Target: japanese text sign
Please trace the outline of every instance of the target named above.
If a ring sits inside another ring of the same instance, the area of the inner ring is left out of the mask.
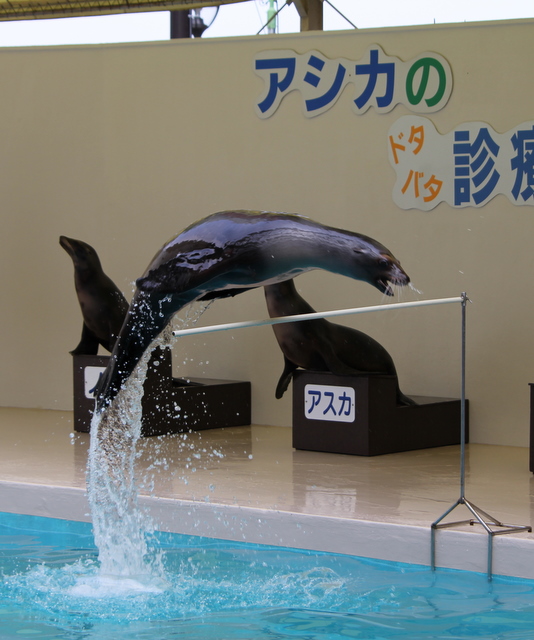
[[[456,208],[483,206],[498,194],[503,194],[515,205],[534,205],[534,121],[526,122],[503,134],[497,133],[486,123],[474,122],[461,124],[448,134],[441,135],[430,120],[415,116],[404,116],[394,123],[388,132],[388,150],[390,162],[396,172],[397,178],[393,191],[393,200],[400,208],[430,210],[443,201]]]
[[[300,55],[291,50],[277,50],[263,51],[256,55],[254,63],[255,72],[264,80],[265,88],[256,105],[256,112],[260,118],[267,118],[273,115],[286,95],[295,90],[301,92],[303,113],[309,117],[317,116],[331,108],[337,101],[348,84],[352,84],[354,88],[352,107],[356,114],[363,114],[372,106],[378,113],[388,113],[398,104],[403,104],[412,111],[418,113],[431,113],[442,109],[448,101],[452,91],[452,73],[448,62],[437,53],[423,53],[409,61],[405,62],[396,57],[386,55],[379,45],[372,45],[362,59],[356,61],[343,58],[329,59],[316,50]]]
[[[354,422],[355,418],[355,392],[353,388],[327,385],[307,384],[304,389],[305,399],[305,417],[308,419],[341,422]]]

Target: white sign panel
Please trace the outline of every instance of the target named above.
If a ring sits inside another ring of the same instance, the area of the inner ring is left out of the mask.
[[[97,384],[101,376],[105,370],[105,367],[90,366],[86,366],[84,370],[84,387],[85,397],[89,399],[94,399],[94,391]]]
[[[305,418],[313,420],[321,420],[341,422],[354,422],[355,418],[355,392],[353,388],[348,387],[312,384],[307,384],[304,389],[305,399]]]
[[[254,62],[255,73],[263,79],[265,88],[256,105],[256,113],[261,118],[268,118],[273,115],[286,95],[296,90],[302,95],[302,108],[305,115],[311,117],[324,113],[335,104],[347,85],[351,84],[353,88],[352,108],[357,115],[363,114],[372,106],[378,113],[388,113],[398,104],[403,104],[411,111],[418,113],[431,113],[442,109],[447,103],[452,92],[453,80],[450,65],[442,56],[436,53],[425,52],[406,62],[396,57],[386,55],[380,45],[372,45],[360,60],[342,58],[330,59],[315,50],[302,54],[289,50],[270,50],[257,53]]]
[[[456,208],[471,207],[482,207],[498,194],[505,195],[514,205],[534,205],[534,121],[525,122],[505,133],[499,134],[488,124],[480,122],[463,123],[447,134],[441,135],[430,120],[417,116],[404,116],[394,123],[388,132],[388,150],[390,162],[396,173],[397,178],[393,191],[393,200],[402,209],[418,209],[429,211],[443,201]]]

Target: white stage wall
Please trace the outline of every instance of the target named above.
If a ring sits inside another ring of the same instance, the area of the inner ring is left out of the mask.
[[[524,446],[528,444],[528,383],[534,380],[532,272],[534,227],[534,197],[522,207],[501,193],[480,206],[456,207],[444,201],[431,210],[403,209],[394,200],[395,171],[389,159],[388,134],[403,116],[425,117],[441,137],[471,122],[484,123],[501,135],[534,120],[534,85],[531,80],[534,21],[509,22],[201,40],[125,45],[11,49],[0,49],[1,233],[2,359],[0,405],[68,410],[72,405],[71,351],[78,343],[82,320],[74,290],[72,261],[57,243],[61,234],[87,241],[97,249],[105,270],[130,299],[133,285],[161,244],[192,222],[220,209],[254,209],[296,212],[377,238],[397,256],[418,290],[402,289],[393,301],[456,296],[465,291],[469,294],[467,384],[473,442]],[[289,50],[301,55],[319,52],[325,59],[363,64],[373,44],[390,58],[410,62],[429,51],[442,56],[452,70],[453,86],[448,102],[436,112],[417,113],[403,103],[382,114],[372,107],[358,115],[352,108],[356,90],[351,83],[322,114],[310,118],[302,112],[302,95],[297,89],[285,97],[271,117],[261,118],[255,109],[266,88],[254,69],[255,56],[265,51]],[[367,332],[384,344],[394,357],[404,393],[456,397],[460,390],[460,307],[455,305],[336,319]],[[253,421],[258,424],[291,425],[290,392],[279,402],[273,393],[284,362],[270,327],[182,339],[174,346],[175,374],[251,380],[253,392]],[[367,284],[314,271],[296,280],[301,294],[318,310],[391,302]],[[199,322],[209,324],[267,317],[262,289],[211,305]]]

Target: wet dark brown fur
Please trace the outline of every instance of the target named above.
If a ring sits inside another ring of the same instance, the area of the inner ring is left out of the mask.
[[[129,305],[124,296],[115,284],[103,271],[100,260],[94,248],[85,242],[60,235],[60,244],[73,260],[75,273],[75,287],[83,318],[83,324],[81,340],[71,354],[95,355],[100,344],[111,353],[127,313]]]
[[[100,412],[110,403],[122,387],[149,346],[168,324],[175,313],[190,302],[231,296],[253,288],[285,280],[313,269],[322,269],[369,283],[387,295],[393,295],[390,284],[407,285],[410,280],[396,259],[387,248],[371,238],[357,233],[323,225],[308,218],[294,214],[248,211],[227,211],[213,214],[191,225],[161,248],[137,282],[137,288],[108,365],[97,388],[97,408]]]
[[[285,366],[275,391],[276,398],[281,398],[287,389],[293,373],[298,367],[312,371],[327,371],[338,375],[370,373],[397,376],[396,369],[392,358],[385,348],[371,337],[360,331],[322,319],[315,319],[298,322],[273,325],[274,332],[284,357]],[[297,292],[293,280],[282,282],[264,287],[268,310],[270,317],[279,317],[311,313],[315,311]],[[411,405],[416,404],[412,399],[404,395],[397,384],[397,403],[401,405]]]

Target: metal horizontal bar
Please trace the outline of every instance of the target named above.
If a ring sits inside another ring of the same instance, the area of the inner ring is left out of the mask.
[[[500,525],[507,528],[500,530],[495,530],[497,531],[492,530],[492,535],[495,536],[521,532],[532,532],[532,528],[527,525]]]
[[[442,529],[454,527],[462,525],[469,525],[480,524],[478,521],[472,518],[472,519],[457,521],[445,523],[436,524],[432,524],[431,527],[436,530],[438,529]]]
[[[264,326],[294,322],[298,322],[316,319],[381,311],[388,311],[418,307],[464,302],[462,297],[446,298],[381,305],[362,307],[347,309],[326,311],[264,319],[214,325],[173,331],[173,336],[181,336],[216,332],[243,328]]]

